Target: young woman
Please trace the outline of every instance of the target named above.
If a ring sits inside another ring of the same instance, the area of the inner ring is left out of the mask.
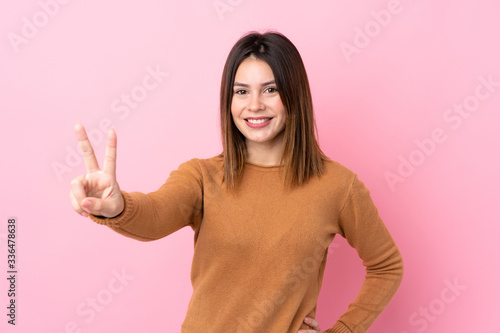
[[[191,273],[193,293],[181,331],[186,333],[217,332],[365,332],[390,301],[401,282],[403,270],[401,255],[393,239],[382,221],[367,189],[354,172],[325,156],[317,144],[310,89],[304,65],[295,46],[281,33],[248,33],[234,45],[227,59],[222,75],[220,109],[223,150],[221,154],[207,159],[194,158],[180,165],[156,192],[145,193],[121,191],[115,176],[117,139],[113,130],[109,132],[103,170],[100,169],[82,124],[77,124],[74,129],[86,163],[87,173],[74,179],[71,184],[70,198],[75,211],[128,237],[144,241],[156,240],[187,226],[193,228],[195,245]],[[366,278],[357,297],[332,327],[322,331],[314,318],[330,243],[338,233],[356,249],[366,268]]]

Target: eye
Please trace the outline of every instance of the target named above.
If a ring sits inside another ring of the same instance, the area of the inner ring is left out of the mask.
[[[270,87],[266,88],[265,92],[268,93],[273,93],[277,92],[277,89],[274,87]]]
[[[247,91],[242,89],[238,90],[237,90],[233,93],[239,95],[243,95],[247,93]]]

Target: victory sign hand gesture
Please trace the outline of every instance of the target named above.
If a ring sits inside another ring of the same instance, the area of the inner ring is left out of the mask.
[[[92,147],[84,127],[79,122],[75,126],[75,134],[82,152],[87,172],[86,174],[74,178],[71,182],[70,200],[75,211],[81,215],[86,217],[90,214],[107,217],[114,217],[120,214],[124,208],[124,201],[118,184],[116,180],[116,159],[117,139],[116,134],[113,129],[108,132],[107,143],[104,162],[102,170],[100,169]]]

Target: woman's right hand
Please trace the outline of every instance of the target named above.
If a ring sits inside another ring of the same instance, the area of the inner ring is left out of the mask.
[[[75,132],[83,157],[87,171],[86,174],[76,177],[71,182],[70,200],[75,211],[81,215],[86,217],[90,214],[97,216],[102,216],[111,218],[120,214],[124,208],[124,200],[118,184],[116,180],[116,159],[117,139],[116,134],[112,128],[108,133],[104,164],[102,170],[100,169],[92,147],[83,126],[79,122],[75,126]]]

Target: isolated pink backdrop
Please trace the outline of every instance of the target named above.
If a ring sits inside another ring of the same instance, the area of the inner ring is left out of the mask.
[[[7,217],[17,217],[18,296],[16,326],[7,324],[7,280],[0,278],[0,331],[5,332],[179,332],[191,293],[189,276],[193,246],[193,232],[187,227],[162,240],[146,243],[131,240],[74,213],[68,198],[70,180],[86,171],[77,153],[73,125],[80,120],[91,134],[99,161],[103,161],[105,129],[115,127],[118,137],[118,180],[123,190],[148,192],[156,190],[179,164],[193,157],[208,158],[221,152],[218,117],[218,97],[221,71],[228,52],[239,37],[249,30],[279,30],[291,39],[302,54],[311,82],[320,144],[326,154],[355,171],[368,186],[384,220],[404,255],[405,279],[391,303],[369,331],[374,333],[453,332],[499,332],[500,288],[498,194],[499,178],[500,72],[500,2],[492,0],[468,1],[393,0],[381,1],[280,1],[210,0],[178,1],[99,1],[28,0],[2,2],[0,13],[0,114],[1,170],[0,277],[7,274]],[[365,270],[356,254],[343,239],[337,238],[332,245],[316,316],[323,328],[331,326],[357,293]],[[128,105],[122,98],[126,94],[133,96]]]

